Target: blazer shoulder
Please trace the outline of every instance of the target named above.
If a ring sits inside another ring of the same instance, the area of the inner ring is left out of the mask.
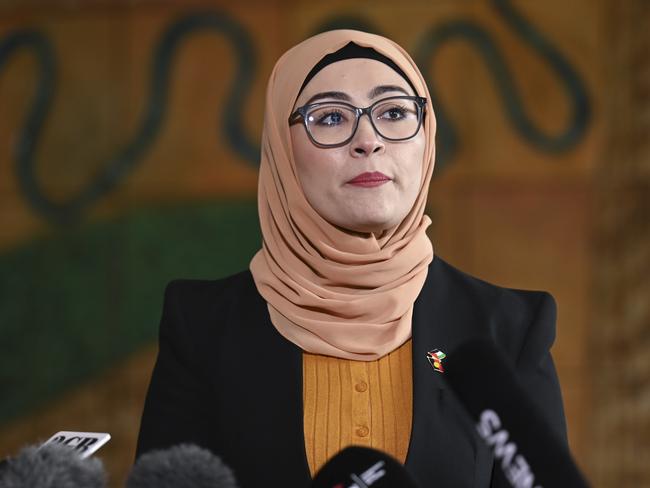
[[[455,316],[463,316],[462,322],[474,331],[466,330],[468,334],[479,336],[489,336],[515,360],[519,357],[527,338],[549,347],[555,336],[556,305],[554,298],[547,291],[510,288],[494,284],[459,270],[442,259],[436,257],[430,266],[427,282],[429,296],[436,296],[436,302],[442,302],[440,308]]]
[[[251,272],[248,269],[222,278],[212,280],[190,279],[175,279],[169,282],[165,289],[165,301],[171,300],[176,303],[180,303],[184,305],[199,306],[222,301],[226,302],[240,295],[245,290],[249,290],[254,283]]]
[[[434,288],[447,294],[455,295],[478,306],[486,311],[496,307],[516,313],[535,312],[545,301],[554,306],[554,299],[548,292],[540,290],[518,289],[498,285],[469,274],[453,266],[437,256],[431,263],[427,280],[431,282]]]
[[[261,298],[258,294],[250,270],[245,270],[223,278],[213,280],[179,279],[173,280],[166,286],[164,298],[163,313],[181,319],[184,326],[196,332],[203,331],[213,331],[222,327],[231,318],[237,315],[243,309],[257,303]]]

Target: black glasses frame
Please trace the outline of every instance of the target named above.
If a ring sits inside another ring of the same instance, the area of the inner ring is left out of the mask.
[[[412,138],[419,132],[425,113],[427,99],[423,97],[403,95],[405,96],[397,96],[387,97],[376,101],[368,107],[360,108],[346,102],[333,101],[312,103],[297,108],[290,116],[288,120],[290,126],[302,120],[306,131],[311,141],[317,146],[326,148],[343,146],[349,143],[354,137],[358,128],[360,117],[366,113],[374,130],[379,136],[388,141],[398,142],[408,140]],[[312,109],[328,105],[335,105],[348,107],[353,110],[356,116],[354,126],[352,131],[350,137],[342,142],[334,144],[323,144],[315,140],[310,130],[307,120],[307,114]],[[372,111],[376,105],[394,99],[414,101],[417,107],[418,124],[412,136],[401,138],[392,138],[384,136],[376,126],[371,116]]]

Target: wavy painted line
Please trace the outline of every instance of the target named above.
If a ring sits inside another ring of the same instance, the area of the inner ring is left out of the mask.
[[[509,0],[493,0],[495,9],[525,44],[538,54],[560,81],[571,107],[571,117],[565,129],[556,135],[546,133],[537,127],[527,114],[516,86],[501,53],[489,33],[474,22],[461,20],[449,22],[433,28],[424,34],[415,51],[415,59],[420,67],[430,67],[433,58],[445,44],[457,39],[465,40],[475,47],[484,60],[494,79],[496,87],[504,105],[506,113],[516,131],[528,142],[541,151],[553,154],[561,153],[577,145],[585,134],[591,117],[591,108],[585,85],[576,71],[557,48],[549,41],[519,13],[515,10]],[[438,122],[438,140],[437,165],[443,167],[451,161],[456,153],[459,145],[457,132],[448,115],[446,110],[435,89],[435,84],[432,79],[427,79]]]
[[[231,42],[238,63],[222,113],[223,137],[237,154],[253,166],[258,164],[259,146],[246,135],[243,120],[243,103],[252,84],[256,59],[250,36],[239,23],[219,12],[208,11],[189,14],[176,21],[166,30],[154,51],[149,100],[139,128],[135,136],[104,168],[91,183],[65,202],[56,202],[50,199],[36,178],[34,152],[50,107],[56,81],[56,58],[49,40],[38,31],[20,31],[12,34],[0,43],[0,70],[12,54],[21,49],[30,48],[36,56],[40,67],[40,76],[33,103],[15,149],[16,172],[20,187],[26,199],[36,213],[56,224],[76,223],[88,207],[115,188],[150,147],[159,131],[165,112],[173,59],[183,39],[197,31],[210,30],[223,34]],[[476,23],[460,20],[434,27],[425,33],[418,44],[415,59],[421,67],[430,66],[433,58],[445,43],[461,38],[470,42],[484,59],[493,76],[507,114],[517,132],[526,140],[540,150],[551,153],[560,153],[576,145],[585,134],[591,115],[589,100],[584,84],[576,72],[556,48],[512,7],[508,0],[492,0],[496,10],[526,44],[538,53],[560,80],[572,107],[572,117],[566,129],[558,135],[549,135],[538,129],[526,113],[515,84],[503,58],[491,36]],[[457,132],[437,94],[434,79],[427,79],[438,120],[438,170],[450,163],[457,151],[459,143]],[[317,32],[334,28],[359,28],[378,33],[370,22],[355,16],[335,16],[319,25]]]
[[[20,188],[27,201],[35,212],[55,224],[71,224],[77,222],[88,207],[115,188],[139,161],[155,140],[164,119],[174,57],[184,39],[199,31],[214,31],[225,36],[232,46],[238,63],[222,113],[224,137],[236,153],[251,164],[256,165],[259,157],[259,146],[252,142],[245,132],[242,117],[242,106],[253,80],[256,58],[251,38],[241,25],[225,14],[216,12],[196,12],[183,17],[173,23],[163,34],[154,51],[148,102],[138,130],[130,142],[113,157],[90,183],[75,195],[62,202],[52,200],[36,177],[35,150],[50,108],[57,77],[55,53],[50,42],[44,34],[31,30],[25,30],[12,33],[0,43],[0,70],[11,56],[21,49],[29,49],[35,54],[40,68],[40,75],[35,96],[15,149],[16,172]]]

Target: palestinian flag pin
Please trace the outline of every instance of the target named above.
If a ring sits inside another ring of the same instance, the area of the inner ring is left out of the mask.
[[[438,349],[431,350],[427,354],[427,358],[434,370],[440,373],[444,373],[444,369],[442,363],[447,354]]]

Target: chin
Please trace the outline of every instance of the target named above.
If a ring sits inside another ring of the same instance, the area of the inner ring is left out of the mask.
[[[351,219],[343,222],[339,221],[336,225],[348,230],[361,233],[380,233],[396,225],[393,219],[379,218],[371,218],[367,217],[362,219]]]
[[[395,206],[388,202],[376,200],[372,202],[366,201],[345,201],[345,205],[342,198],[337,206],[331,206],[328,208],[316,209],[325,219],[336,226],[353,232],[362,233],[380,233],[385,230],[392,228],[399,224],[403,218],[407,215],[409,209]]]

